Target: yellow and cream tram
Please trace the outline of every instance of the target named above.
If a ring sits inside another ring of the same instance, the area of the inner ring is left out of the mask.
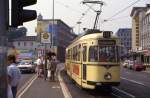
[[[95,89],[96,86],[101,86],[105,85],[112,86],[116,86],[120,84],[120,66],[119,49],[119,39],[115,36],[113,35],[111,31],[106,31],[92,30],[88,30],[86,34],[75,39],[66,49],[66,60],[65,65],[67,73],[77,84],[83,88],[91,89]]]

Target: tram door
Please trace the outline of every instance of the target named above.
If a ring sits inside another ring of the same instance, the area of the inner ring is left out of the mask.
[[[82,58],[82,83],[86,83],[86,69],[87,55],[87,46],[85,45],[83,45]]]

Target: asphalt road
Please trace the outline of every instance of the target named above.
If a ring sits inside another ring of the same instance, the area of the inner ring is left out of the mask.
[[[123,68],[121,70],[121,82],[120,86],[111,88],[113,89],[111,93],[107,93],[103,92],[99,89],[93,90],[86,90],[82,89],[75,84],[77,83],[73,83],[69,78],[64,70],[61,73],[62,76],[71,94],[72,98],[79,98],[78,96],[80,96],[80,98],[146,98],[150,98],[150,73],[143,72],[139,72]]]
[[[29,80],[36,74],[33,73],[22,73],[22,75],[18,88],[18,95],[24,88],[24,87]]]
[[[123,68],[121,68],[121,82],[120,86],[112,88],[112,92],[108,93],[109,92],[103,92],[102,90],[98,88],[94,90],[89,90],[81,89],[77,84],[72,81],[71,80],[63,69],[61,72],[61,76],[63,79],[72,97],[73,98],[150,98],[150,73],[143,72],[139,72]],[[57,91],[61,92],[61,91],[59,84],[60,83],[52,84],[54,83],[43,82],[44,83],[45,87],[45,91],[43,90],[45,92],[44,96],[46,94],[46,88],[48,84],[50,87],[51,88],[47,88],[47,90],[53,92],[51,97],[58,94]],[[28,81],[34,77],[34,74],[23,74],[22,77],[19,87],[20,92],[22,88],[27,82]],[[33,92],[36,88],[35,87],[41,83],[42,83],[42,81],[40,80],[36,80],[33,86]],[[57,87],[59,87],[57,90],[53,90]],[[62,66],[58,66],[60,67],[59,69],[63,68]],[[54,89],[53,85],[57,85]],[[60,92],[60,95],[63,96]],[[59,96],[55,97],[57,98]],[[29,92],[31,91],[26,91]],[[30,88],[29,90],[31,90]],[[39,96],[38,98],[40,98]],[[42,98],[42,95],[41,96]]]
[[[67,86],[69,91],[70,91],[72,98],[118,98],[110,93],[102,92],[101,89],[98,88],[94,90],[88,90],[82,89],[76,85],[76,84],[71,81],[64,70],[61,72],[61,75],[63,78]]]
[[[149,76],[150,78],[150,73],[143,72],[139,72],[123,68],[121,70],[121,83],[119,87],[118,88],[124,91],[125,92],[126,92],[131,95],[132,95],[132,97],[134,96],[136,98],[150,98],[150,80]]]

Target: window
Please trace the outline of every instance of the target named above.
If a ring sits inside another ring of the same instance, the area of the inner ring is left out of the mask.
[[[18,46],[20,46],[20,42],[18,42]]]
[[[89,61],[94,62],[94,61],[98,61],[98,47],[96,46],[91,46],[89,49]]]
[[[86,61],[87,53],[87,47],[85,45],[83,48],[83,61],[87,62]]]
[[[80,51],[81,45],[78,45],[77,48],[77,61],[80,61]]]
[[[30,45],[33,46],[33,42],[31,42]]]
[[[119,53],[116,53],[116,47],[114,46],[99,46],[101,47],[95,46],[91,46],[89,49],[89,61],[93,62],[97,61],[102,62],[117,62],[118,61],[117,58],[117,54]]]
[[[26,42],[24,42],[24,46],[26,46]]]

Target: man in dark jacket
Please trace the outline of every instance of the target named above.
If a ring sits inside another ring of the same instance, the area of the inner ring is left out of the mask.
[[[50,62],[51,66],[50,64],[51,76],[51,80],[54,81],[55,81],[55,74],[58,62],[57,58],[56,60],[56,55],[52,55],[52,57]]]

